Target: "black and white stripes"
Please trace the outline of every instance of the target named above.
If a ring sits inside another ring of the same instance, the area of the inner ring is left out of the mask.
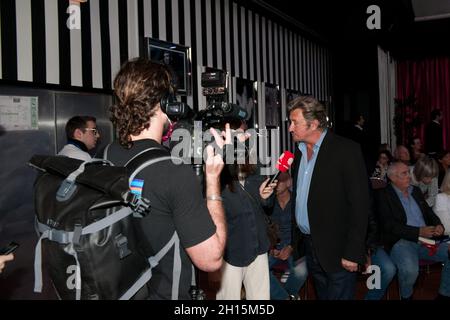
[[[232,76],[279,85],[283,88],[296,90],[315,95],[321,100],[327,100],[331,92],[331,77],[330,54],[327,48],[296,32],[278,20],[274,20],[231,0],[91,0],[81,5],[81,30],[68,30],[67,25],[69,1],[57,0],[0,0],[0,35],[0,79],[91,88],[110,89],[115,75],[124,61],[139,56],[142,44],[142,37],[150,37],[179,44],[192,48],[192,88],[194,103],[200,102],[200,74],[205,66],[229,70]]]

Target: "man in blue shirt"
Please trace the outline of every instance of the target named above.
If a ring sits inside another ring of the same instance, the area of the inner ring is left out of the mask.
[[[440,220],[428,205],[420,189],[411,185],[411,178],[408,166],[400,162],[395,162],[389,166],[387,174],[391,182],[384,190],[380,190],[377,199],[377,205],[384,230],[383,231],[383,240],[385,247],[390,253],[391,259],[397,267],[401,298],[407,300],[411,299],[413,292],[413,287],[419,273],[419,258],[438,262],[444,262],[438,298],[450,298],[450,274],[449,245],[445,243],[438,244],[434,253],[429,251],[421,242],[419,237],[430,238],[443,235],[444,228]]]
[[[365,242],[370,204],[369,199],[368,178],[360,146],[351,140],[338,136],[327,130],[327,119],[325,108],[319,101],[312,97],[301,96],[292,101],[288,106],[290,122],[289,130],[292,134],[293,140],[300,143],[295,154],[293,170],[293,207],[297,224],[294,228],[294,238],[303,238],[308,270],[313,278],[318,297],[323,300],[354,299],[356,286],[356,273],[359,264],[365,264]]]

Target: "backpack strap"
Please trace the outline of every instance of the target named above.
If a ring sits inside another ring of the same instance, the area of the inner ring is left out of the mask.
[[[144,150],[137,154],[126,163],[125,166],[128,170],[129,174],[129,181],[130,185],[134,179],[142,170],[151,165],[160,162],[171,160],[176,164],[179,159],[170,156],[166,150],[157,147],[153,147]],[[130,202],[136,201],[138,203],[142,201],[150,202],[146,198],[142,197],[137,197]],[[141,213],[136,211],[135,217],[142,217]],[[169,212],[160,207],[159,210]],[[134,193],[130,195],[135,196]]]
[[[123,208],[106,217],[88,225],[83,228],[75,226],[74,231],[67,231],[50,228],[48,225],[40,223],[37,219],[35,220],[36,228],[41,235],[36,245],[35,250],[34,270],[35,274],[35,283],[34,292],[42,292],[42,240],[47,239],[58,243],[67,245],[68,244],[71,249],[66,252],[75,258],[77,266],[77,273],[76,277],[77,281],[76,288],[77,288],[76,295],[77,300],[79,300],[81,296],[81,286],[78,285],[78,279],[81,279],[80,269],[78,259],[76,252],[73,248],[73,244],[78,243],[80,236],[98,232],[112,225],[130,215],[134,212],[130,207],[123,207]]]
[[[101,157],[105,160],[107,160],[108,159],[108,155],[109,149],[112,143],[108,143],[110,144],[107,144],[103,151],[103,157]]]
[[[174,232],[173,236],[169,241],[157,254],[153,256],[148,259],[150,266],[144,273],[122,296],[119,300],[128,300],[135,295],[137,291],[141,288],[151,279],[152,275],[152,269],[158,265],[160,261],[168,252],[174,246],[174,266],[173,271],[172,292],[171,296],[172,300],[178,300],[179,286],[181,271],[180,241],[177,232]]]
[[[177,233],[175,232],[167,244],[155,255],[148,259],[150,266],[147,270],[136,282],[120,299],[121,300],[129,299],[144,285],[152,278],[152,269],[158,265],[160,260],[165,256],[172,247],[174,247],[173,270],[171,300],[178,300],[179,294],[179,287],[182,267],[180,249],[180,241]],[[170,160],[176,163],[182,163],[182,160],[168,155],[166,151],[159,148],[152,148],[145,150],[138,154],[125,165],[131,171],[129,179],[130,183],[143,169],[155,163]],[[152,156],[148,157],[150,153]]]
[[[124,166],[128,169],[130,178],[129,181],[131,182],[134,178],[142,169],[155,163],[173,159],[167,151],[157,147],[153,147],[142,151],[129,160]]]
[[[79,166],[77,170],[73,171],[61,184],[57,192],[56,197],[57,201],[65,201],[69,199],[75,191],[77,187],[75,182],[77,177],[84,172],[87,164],[100,163],[106,165],[114,165],[110,161],[103,159],[98,159],[94,158],[84,162]]]
[[[176,230],[172,237],[158,253],[148,258],[149,267],[142,275],[120,298],[120,300],[128,300],[134,296],[152,277],[152,270],[158,265],[160,261],[169,251],[174,246],[173,268],[172,287],[171,300],[178,300],[179,292],[179,287],[182,267],[180,249],[180,240]],[[153,147],[142,151],[129,160],[125,165],[129,172],[129,184],[144,169],[156,163],[170,160],[177,164],[182,164],[182,159],[172,157],[166,150],[157,147]],[[105,150],[104,155],[104,159],[107,159],[109,146]],[[141,197],[138,199],[146,199]]]
[[[35,248],[35,254],[34,265],[35,279],[34,292],[38,292],[38,293],[42,292],[43,281],[42,280],[42,248],[41,244],[43,239],[50,239],[49,235],[51,234],[50,228],[43,232],[38,241]],[[81,300],[81,276],[79,259],[77,254],[73,247],[72,242],[68,247],[64,249],[68,254],[73,256],[76,262],[76,275],[75,273],[76,281],[75,285],[76,291],[76,300]]]

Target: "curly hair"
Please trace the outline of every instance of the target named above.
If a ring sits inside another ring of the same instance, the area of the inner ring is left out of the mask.
[[[116,76],[114,82],[114,91],[116,103],[110,107],[111,115],[110,119],[116,128],[120,144],[128,149],[132,147],[131,135],[138,135],[145,129],[150,128],[150,118],[155,114],[158,104],[164,96],[172,90],[170,74],[164,65],[140,58],[125,62]]]

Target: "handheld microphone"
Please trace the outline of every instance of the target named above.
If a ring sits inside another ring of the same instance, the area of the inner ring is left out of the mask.
[[[294,160],[294,154],[293,154],[289,151],[284,151],[279,158],[275,167],[278,169],[278,170],[275,175],[271,178],[267,185],[267,186],[274,182],[278,177],[281,172],[287,172],[292,164]]]

